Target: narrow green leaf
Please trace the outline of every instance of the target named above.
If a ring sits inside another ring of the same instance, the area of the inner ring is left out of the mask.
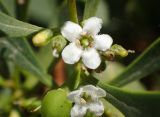
[[[10,37],[18,37],[27,36],[36,32],[42,29],[41,27],[35,26],[31,24],[26,23],[15,19],[15,18],[9,16],[1,12],[0,13],[0,30],[2,31]]]
[[[105,99],[115,106],[117,108],[127,117],[159,117],[160,115],[159,111],[160,99],[160,93],[158,92],[131,92],[123,90],[122,89],[107,85],[105,85],[101,83],[99,83],[99,86],[105,90],[107,94]]]
[[[122,86],[127,84],[135,80],[137,80],[146,76],[160,69],[160,38],[159,38],[149,47],[135,60],[127,67],[125,71],[109,83],[112,85],[118,86]]]
[[[15,6],[15,0],[0,0],[0,9],[5,13],[13,17],[17,16],[16,15],[15,11],[16,13]]]
[[[97,10],[99,3],[100,0],[86,0],[84,12],[83,19],[84,20],[88,18],[96,15]]]
[[[66,91],[62,89],[57,89],[59,90],[53,90],[48,92],[44,98],[42,102],[42,106],[41,111],[42,109],[41,113],[42,111],[42,117],[70,117],[70,112],[72,105],[72,104],[67,98],[67,93]]]
[[[95,73],[93,74],[97,80],[100,80],[98,81],[105,83],[103,84],[107,84],[115,78],[124,71],[125,67],[125,66],[117,62],[106,62],[107,66],[107,67],[103,72],[99,73]],[[140,91],[144,91],[145,89],[145,88],[139,80],[137,80],[135,81],[130,83],[124,86],[123,89],[127,89],[135,91],[137,90]]]
[[[104,113],[102,117],[125,117],[118,109],[106,100],[107,99],[102,98],[101,100],[105,108],[104,109]]]
[[[29,45],[25,39],[17,38],[15,42],[15,39],[0,38],[0,46],[1,44],[0,49],[1,50],[0,52],[4,58],[5,57],[7,59],[11,60],[17,65],[21,68],[22,68],[28,71],[34,75],[43,83],[49,86],[51,86],[51,82],[48,75],[45,72],[41,67],[38,62],[37,59],[36,59],[34,54]]]

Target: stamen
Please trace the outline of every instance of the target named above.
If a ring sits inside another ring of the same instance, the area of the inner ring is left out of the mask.
[[[85,32],[82,32],[81,35],[84,36],[88,33]]]
[[[81,44],[79,40],[78,41],[77,39],[75,43],[77,47],[81,48]]]
[[[86,102],[82,97],[80,100],[81,104],[86,104]]]

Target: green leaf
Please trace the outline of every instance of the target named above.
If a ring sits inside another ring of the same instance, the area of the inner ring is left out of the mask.
[[[160,38],[159,38],[149,47],[135,60],[127,67],[125,71],[109,83],[112,85],[117,86],[122,86],[127,84],[135,80],[137,80],[146,76],[160,69]]]
[[[49,68],[49,67],[52,62],[54,57],[53,58],[52,50],[53,52],[52,48],[52,44],[50,42],[48,45],[41,48],[39,48],[39,52],[36,53],[36,54],[38,61],[43,61],[43,63],[40,63],[43,68],[45,69]]]
[[[107,94],[105,99],[115,106],[117,108],[127,117],[156,117],[160,116],[159,110],[160,100],[160,93],[158,92],[133,92],[122,90],[122,89],[107,85],[105,85],[101,83],[99,83],[99,86],[105,90]]]
[[[42,102],[42,106],[41,110],[42,114],[42,117],[70,117],[70,110],[72,106],[72,104],[67,98],[67,93],[66,91],[62,89],[57,89],[59,90],[53,90],[48,92],[46,96],[44,98]]]
[[[110,23],[111,18],[110,17],[110,13],[109,15],[110,11],[110,8],[108,7],[110,7],[106,1],[104,0],[99,0],[99,4],[97,10],[96,16],[102,19],[103,23],[103,26],[107,26],[107,28]]]
[[[5,13],[13,17],[17,16],[16,15],[15,2],[15,0],[0,0],[0,9]]]
[[[106,100],[102,98],[101,100],[105,108],[104,109],[104,113],[102,117],[125,117],[118,109]]]
[[[117,62],[113,62],[109,61],[111,62],[106,62],[107,66],[107,67],[103,72],[99,73],[95,73],[93,74],[97,80],[100,80],[98,81],[105,83],[103,84],[107,84],[115,78],[124,71],[125,67],[125,66]],[[145,88],[140,81],[136,80],[136,81],[130,83],[124,86],[123,89],[127,89],[135,91],[137,90],[140,91],[144,91],[145,89]]]
[[[1,44],[0,49],[1,50],[0,52],[4,58],[6,58],[12,61],[21,68],[25,69],[26,70],[34,75],[43,83],[49,86],[51,85],[51,81],[50,81],[49,77],[41,67],[39,64],[39,63],[35,57],[35,56],[29,45],[25,39],[18,38],[14,39],[0,38],[0,46]]]
[[[88,18],[96,15],[97,10],[99,3],[100,0],[86,0],[84,12],[83,19],[84,20]]]
[[[31,90],[35,89],[35,88],[39,82],[37,81],[39,81],[35,76],[24,70],[22,72],[26,79],[25,80],[23,84],[23,88],[26,90],[32,91]]]
[[[43,28],[36,26],[35,26],[31,24],[26,23],[15,19],[15,18],[9,16],[1,12],[0,13],[0,30],[2,31],[10,37],[18,37],[27,36],[39,31]]]

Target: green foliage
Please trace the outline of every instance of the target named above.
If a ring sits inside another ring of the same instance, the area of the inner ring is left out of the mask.
[[[127,117],[151,117],[160,116],[159,110],[160,100],[159,102],[160,97],[160,93],[158,92],[132,92],[120,89],[112,86],[106,85],[102,84],[104,83],[99,83],[98,85],[105,90],[107,94],[105,99],[111,103],[116,107]]]
[[[17,20],[16,19],[5,14],[1,12],[0,13],[0,27],[1,31],[2,31],[6,34],[8,35],[6,36],[13,37],[21,37],[30,35],[41,30],[43,28],[36,26],[35,26],[31,24],[25,23],[21,21]]]
[[[10,104],[12,100],[11,97],[11,91],[8,89],[6,89],[0,92],[1,93],[0,96],[1,101],[0,104],[0,110],[4,111],[2,112],[7,112],[11,109],[11,105]]]
[[[76,0],[68,0],[68,5],[70,16],[70,20],[73,22],[78,23],[77,9],[76,6]]]
[[[85,0],[86,4],[85,2],[85,7],[84,11],[83,20],[87,19],[88,18],[96,15],[97,7],[98,9],[98,4],[100,0]]]
[[[15,17],[16,15],[15,7],[16,7],[14,2],[16,1],[12,0],[11,1],[9,0],[0,0],[0,9],[5,13],[11,16]]]
[[[133,81],[144,77],[160,69],[160,64],[159,66],[160,60],[160,38],[159,38],[149,47],[135,60],[127,67],[125,71],[112,81],[109,83],[112,85],[118,86],[122,86],[129,83]]]
[[[59,90],[52,90],[47,93],[42,102],[42,117],[70,117],[70,110],[72,106],[71,102],[67,99],[67,93],[66,91],[62,89],[57,89]]]
[[[24,38],[18,38],[14,39],[4,38],[0,38],[0,46],[1,44],[0,48],[2,56],[7,60],[8,59],[12,61],[21,68],[25,69],[32,73],[33,74],[43,83],[49,86],[51,86],[51,82],[48,75],[45,72],[41,67],[38,62],[37,59],[36,59],[34,54],[27,42]],[[17,41],[14,41],[15,40]]]

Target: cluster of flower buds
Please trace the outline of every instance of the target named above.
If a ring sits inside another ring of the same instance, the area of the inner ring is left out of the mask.
[[[109,61],[111,61],[115,59],[117,57],[124,57],[128,56],[129,53],[134,53],[134,51],[132,50],[127,50],[120,45],[116,44],[115,44],[113,45],[112,46],[112,47],[104,52],[102,53],[105,59]]]

